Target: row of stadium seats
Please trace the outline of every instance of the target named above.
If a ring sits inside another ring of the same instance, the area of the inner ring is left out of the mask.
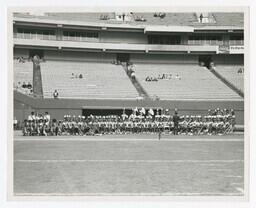
[[[116,99],[133,99],[138,97],[138,93],[126,74],[122,67],[108,63],[83,62],[73,61],[54,61],[48,60],[45,62],[41,63],[41,69],[43,90],[45,98],[53,98],[53,90],[57,89],[60,98],[65,98]],[[225,85],[222,81],[218,79],[207,69],[194,64],[187,65],[183,64],[140,64],[134,66],[136,78],[150,97],[156,96],[162,99],[238,99],[242,98],[238,94]],[[14,82],[19,83],[28,82],[32,83],[33,75],[33,66],[31,62],[20,63],[14,59]],[[237,71],[240,68],[237,66],[216,66],[216,70],[224,77],[240,89],[243,90],[243,74],[238,74]],[[156,77],[160,74],[172,74],[173,79],[160,80],[157,82],[146,82],[145,77],[150,76]],[[72,74],[82,74],[83,78],[77,79],[72,79]],[[180,79],[173,78],[178,74]]]
[[[136,77],[150,96],[157,96],[161,99],[237,99],[241,98],[239,95],[228,87],[221,81],[214,76],[207,68],[196,65],[174,64],[137,64],[134,68],[136,73]],[[159,74],[170,74],[174,77],[178,74],[181,79],[161,80],[157,82],[146,82],[145,79],[147,75],[157,77]]]
[[[154,17],[154,13],[141,13],[133,12],[132,16],[135,18],[139,17],[143,17],[146,21],[145,22],[135,21],[130,22],[135,24],[152,25],[189,25],[198,21],[197,20],[195,13],[165,13],[165,18],[162,19],[158,17]],[[36,18],[46,19],[67,20],[79,21],[90,22],[97,22],[101,23],[106,21],[107,20],[102,20],[99,18],[103,15],[105,15],[110,19],[106,22],[114,23],[121,23],[118,21],[114,21],[115,19],[115,14],[114,12],[104,13],[65,13],[58,12],[60,13],[49,13],[48,12],[46,16],[39,16]],[[29,17],[28,15],[16,14],[16,16],[23,17]]]
[[[23,63],[18,61],[19,60],[14,60],[14,83],[17,85],[19,81],[21,85],[23,82],[28,83],[32,83],[33,77],[33,66],[32,62],[29,62],[27,61]]]
[[[41,68],[44,98],[52,98],[52,93],[56,88],[59,93],[59,98],[88,98],[92,99],[105,98],[113,99],[117,98],[126,99],[134,98],[138,97],[138,93],[131,83],[122,67],[120,66],[113,65],[109,63],[76,62],[76,61],[49,61],[49,60],[44,63],[41,63]],[[84,78],[80,79],[72,79],[72,73],[77,74],[82,74]]]
[[[215,72],[216,71],[222,76],[236,87],[243,92],[244,92],[244,74],[242,73],[238,73],[238,70],[241,68],[243,68],[243,66],[237,65],[219,65],[214,68]]]
[[[244,14],[242,13],[230,13],[224,12],[226,13],[220,12],[215,12],[217,13],[213,13],[213,15],[215,19],[218,24],[219,25],[228,26],[226,25],[231,26],[236,26],[240,25],[242,26],[244,22]]]
[[[165,13],[165,18],[154,17],[154,13],[142,13],[133,12],[133,17],[142,17],[147,21],[143,22],[137,22],[131,21],[135,24],[152,25],[184,25],[186,26],[191,25],[198,24],[196,13]],[[117,21],[112,21],[115,17],[115,12],[103,13],[64,13],[58,12],[60,13],[48,13],[44,16],[37,16],[37,18],[44,19],[68,20],[78,21],[93,22],[104,22],[107,20],[102,20],[99,18],[103,15],[107,16],[108,22],[115,23],[120,23]],[[223,26],[230,25],[228,26],[235,25],[233,26],[243,25],[243,13],[229,13],[217,12],[212,14],[215,20],[217,25],[221,25]],[[32,17],[28,15],[16,13],[15,16],[20,17]],[[207,24],[212,24],[211,22]]]
[[[143,16],[146,20],[146,22],[142,22],[141,24],[158,25],[186,25],[184,26],[190,25],[193,23],[197,22],[197,19],[195,13],[165,13],[165,18],[161,19],[161,18],[154,17],[153,13],[134,13],[135,16]],[[138,23],[135,24],[139,24],[139,21]]]

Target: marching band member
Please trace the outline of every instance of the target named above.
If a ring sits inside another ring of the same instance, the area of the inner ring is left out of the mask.
[[[83,116],[68,115],[64,115],[63,120],[50,119],[50,115],[46,112],[42,115],[32,112],[24,122],[23,127],[23,136],[34,135],[42,136],[51,135],[85,135],[89,134],[93,135],[104,134],[149,133],[163,132],[168,133],[172,132],[176,135],[181,134],[195,135],[206,134],[210,135],[215,134],[225,134],[233,132],[235,125],[235,115],[234,110],[222,109],[218,108],[213,110],[209,109],[205,116],[197,115],[198,116],[190,115],[192,116],[186,115],[178,116],[177,108],[175,110],[175,114],[172,118],[168,109],[157,110],[155,116],[153,110],[149,109],[146,114],[146,111],[144,107],[139,110],[136,107],[129,116],[126,113],[124,108],[122,115],[118,116],[119,115],[97,116],[91,115],[87,117]]]

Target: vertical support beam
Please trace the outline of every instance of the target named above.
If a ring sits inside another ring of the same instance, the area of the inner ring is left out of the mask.
[[[40,59],[38,55],[35,55],[32,60],[33,64],[33,94],[35,97],[42,98],[43,96],[42,82],[40,66]]]

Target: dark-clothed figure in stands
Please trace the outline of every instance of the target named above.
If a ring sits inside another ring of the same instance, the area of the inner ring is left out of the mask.
[[[53,95],[54,98],[58,98],[59,93],[58,92],[56,89],[53,94]]]

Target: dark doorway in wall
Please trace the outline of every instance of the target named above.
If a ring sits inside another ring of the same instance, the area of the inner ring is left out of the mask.
[[[116,57],[117,61],[124,62],[129,62],[130,60],[130,54],[126,53],[118,53]]]
[[[98,115],[104,116],[111,115],[117,115],[121,116],[123,112],[123,109],[122,108],[119,108],[115,109],[82,109],[82,114],[83,116]],[[128,115],[130,115],[132,112],[132,110],[130,109],[125,109],[125,113]]]
[[[209,68],[210,64],[212,61],[212,56],[210,55],[199,55],[199,64],[200,66],[204,66],[208,68]]]
[[[41,60],[44,56],[44,50],[34,49],[30,49],[29,52],[29,58],[32,58],[36,55],[38,55]]]

